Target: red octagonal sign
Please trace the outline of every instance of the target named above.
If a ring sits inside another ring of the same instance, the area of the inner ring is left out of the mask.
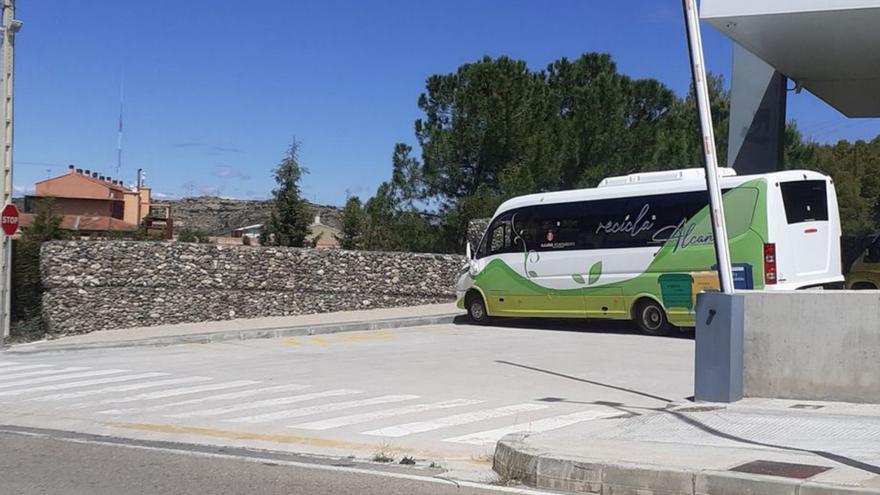
[[[5,234],[11,236],[17,232],[19,225],[19,212],[14,204],[7,204],[2,211],[2,229]]]

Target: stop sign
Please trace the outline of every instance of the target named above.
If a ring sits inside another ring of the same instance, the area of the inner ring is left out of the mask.
[[[7,204],[2,211],[2,229],[5,234],[11,236],[17,232],[19,225],[19,212],[17,208],[14,204]]]

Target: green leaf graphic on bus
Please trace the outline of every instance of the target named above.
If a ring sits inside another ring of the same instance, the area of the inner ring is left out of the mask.
[[[584,284],[586,283],[583,277],[579,274],[574,274],[573,273],[572,278],[576,283],[580,284]]]
[[[589,274],[589,284],[592,285],[598,281],[601,276],[602,272],[602,262],[600,261],[594,264],[590,269]]]
[[[528,271],[528,273],[529,277],[535,278],[533,277],[538,277],[538,274],[534,271]]]

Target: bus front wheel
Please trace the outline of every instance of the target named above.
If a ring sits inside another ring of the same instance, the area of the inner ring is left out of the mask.
[[[489,319],[485,304],[481,295],[475,291],[468,294],[465,302],[468,315],[472,322],[479,324],[487,323]]]
[[[672,331],[672,326],[669,322],[664,308],[657,302],[651,299],[644,299],[635,306],[633,313],[634,319],[637,325],[642,332],[650,335],[661,336],[667,335]]]

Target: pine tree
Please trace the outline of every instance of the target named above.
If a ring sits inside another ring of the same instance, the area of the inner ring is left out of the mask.
[[[342,229],[339,235],[334,236],[342,249],[347,249],[354,250],[363,248],[364,221],[365,219],[363,207],[360,199],[356,196],[351,196],[346,202],[342,215]]]
[[[307,245],[311,220],[308,205],[301,195],[300,183],[302,176],[309,172],[299,164],[299,151],[301,143],[294,139],[289,147],[285,156],[274,171],[277,188],[273,190],[273,207],[265,234],[261,240],[264,245],[300,247]]]

